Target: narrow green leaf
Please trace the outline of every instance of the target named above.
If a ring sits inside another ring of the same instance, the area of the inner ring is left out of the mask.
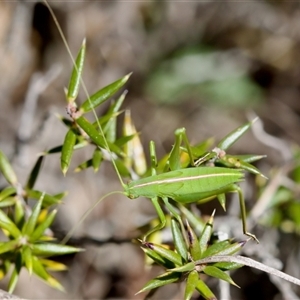
[[[108,85],[100,90],[94,94],[81,105],[80,110],[81,111],[85,113],[90,111],[98,106],[107,100],[121,88],[127,81],[131,75],[131,73],[122,78]]]
[[[167,272],[149,281],[140,291],[135,294],[137,294],[153,289],[169,284],[179,281],[181,277],[181,273]]]
[[[0,211],[0,227],[6,230],[15,238],[17,238],[21,236],[21,232],[20,231],[11,219],[1,210]]]
[[[25,188],[30,189],[32,189],[34,186],[40,171],[43,163],[44,157],[45,156],[39,156],[34,166],[29,175],[27,182],[25,186]]]
[[[19,227],[17,228],[22,228],[23,225],[25,220],[25,209],[23,201],[24,200],[16,197],[16,201],[14,211],[14,218],[15,224]]]
[[[203,272],[207,275],[223,280],[229,283],[238,287],[239,287],[231,278],[228,274],[221,270],[213,266],[206,266],[203,270]]]
[[[50,227],[50,226],[54,220],[57,212],[57,210],[53,210],[42,223],[38,225],[31,235],[29,236],[29,240],[30,242],[34,242],[40,238],[44,233],[46,229]]]
[[[104,149],[107,149],[106,144],[102,135],[98,132],[96,128],[82,116],[76,119],[77,124],[86,132],[86,133],[96,145]],[[114,144],[109,142],[107,142],[110,149],[112,151],[119,155],[123,155],[121,149]]]
[[[234,254],[242,249],[242,248],[246,243],[246,241],[236,242],[232,244],[229,244],[225,242],[227,241],[224,241],[217,243],[208,248],[203,254],[202,258],[210,256],[221,255],[230,255]]]
[[[97,172],[101,163],[103,160],[103,156],[102,151],[98,148],[96,147],[93,154],[92,161],[92,165],[95,173],[96,172]]]
[[[182,258],[184,262],[187,262],[188,260],[188,253],[185,241],[183,237],[180,229],[177,222],[173,217],[171,220],[171,227],[174,244],[177,252]]]
[[[196,288],[197,284],[199,280],[199,276],[197,271],[196,270],[192,270],[194,271],[190,272],[187,278],[186,288],[185,289],[184,300],[189,300],[191,299]]]
[[[88,159],[90,160],[85,161],[79,165],[75,168],[74,172],[80,172],[87,169],[88,168],[93,166],[93,162],[92,159]]]
[[[188,222],[187,223],[187,230],[189,242],[189,251],[191,255],[193,260],[197,260],[201,258],[201,251],[197,236],[196,235],[192,228],[190,226]]]
[[[25,263],[25,265],[30,275],[32,275],[33,265],[32,260],[32,256],[30,247],[28,245],[24,245],[22,248],[22,256],[23,260]]]
[[[232,244],[230,240],[222,240],[224,241],[219,241],[209,246],[206,250],[202,255],[202,258],[210,256],[214,256],[215,255],[219,252],[225,250],[223,249],[227,247]]]
[[[86,40],[84,39],[81,47],[76,59],[75,64],[73,68],[68,88],[67,99],[69,103],[74,101],[77,98],[79,90],[80,82],[82,74],[84,63],[86,47]]]
[[[106,114],[100,117],[94,122],[92,124],[95,128],[99,128],[99,123],[102,128],[104,133],[105,133],[107,129],[106,128],[107,122],[108,124],[111,119],[114,119],[122,113],[124,111],[114,112],[116,113],[108,111]]]
[[[213,146],[214,142],[214,138],[209,138],[198,144],[194,146],[191,146],[191,150],[194,157],[199,158],[202,156]],[[187,150],[184,151],[187,152]]]
[[[119,138],[115,141],[115,145],[117,145],[119,147],[125,146],[129,141],[133,140],[136,135],[136,132],[135,134],[124,136],[123,136]],[[126,154],[127,156],[127,153]]]
[[[199,280],[197,284],[196,289],[206,300],[217,300],[217,298],[205,283],[201,280]]]
[[[224,193],[222,194],[217,195],[217,198],[224,211],[226,211],[226,197]]]
[[[208,246],[209,241],[212,233],[213,227],[213,219],[215,212],[215,210],[212,214],[212,215],[206,224],[203,231],[202,231],[201,235],[199,239],[200,252],[203,253],[205,252]]]
[[[235,158],[242,161],[249,163],[252,163],[257,161],[263,158],[267,157],[267,155],[258,155],[248,154],[246,155],[235,155]]]
[[[148,248],[142,248],[142,249],[148,257],[150,257],[153,261],[167,269],[170,269],[175,268],[175,264],[171,261],[167,259],[166,258],[161,256],[153,250],[152,250]]]
[[[37,223],[38,218],[40,213],[43,201],[44,195],[43,193],[40,199],[36,204],[33,209],[31,214],[29,218],[25,223],[22,229],[22,233],[27,236],[29,237],[33,232]]]
[[[0,265],[0,280],[1,280],[5,277],[8,272],[10,268],[11,264],[9,260],[4,260]]]
[[[74,129],[70,128],[67,133],[65,137],[61,153],[61,169],[64,175],[66,174],[70,164],[74,149],[74,148],[76,141],[77,136],[73,130]]]
[[[3,175],[4,176],[8,183],[15,186],[17,183],[17,177],[9,161],[3,152],[0,149],[0,171]]]
[[[62,194],[54,195],[54,196],[47,194],[44,195],[43,206],[49,206],[54,204],[58,204],[62,201],[59,201],[67,194],[65,193],[60,193]],[[35,190],[26,190],[26,196],[33,199],[39,200],[43,194],[43,192]]]
[[[19,247],[19,242],[20,244],[19,240],[13,240],[5,242],[4,242],[0,244],[0,254],[7,253],[5,252],[13,251],[17,248]]]
[[[180,255],[175,252],[164,247],[160,245],[149,242],[143,242],[142,247],[151,249],[158,253],[159,255],[171,261],[177,265],[181,265],[182,262],[181,257]]]
[[[46,259],[42,259],[40,258],[39,260],[44,267],[48,270],[53,271],[63,271],[68,269],[68,267],[67,266],[63,264],[52,260]]]
[[[16,197],[7,197],[6,199],[1,201],[0,204],[0,208],[2,208],[10,206],[15,205],[16,201]]]
[[[107,139],[108,141],[113,143],[116,141],[117,131],[117,118],[112,115],[117,115],[121,106],[124,101],[126,95],[128,91],[127,90],[122,93],[122,94],[117,100],[116,102],[112,102],[112,103],[107,113],[108,114],[112,116],[104,126],[103,125],[103,130],[106,134]]]
[[[223,150],[226,150],[242,136],[251,126],[257,119],[256,117],[255,119],[239,127],[231,132],[222,139],[217,146],[219,148]]]
[[[16,194],[16,188],[12,186],[9,186],[5,188],[0,192],[0,202],[7,198],[8,197]]]
[[[19,278],[19,271],[16,265],[15,267],[10,277],[10,278],[8,286],[8,293],[13,293],[13,291],[14,291]]]
[[[116,159],[115,162],[115,164],[121,176],[126,177],[131,177],[131,173],[130,172],[127,168],[124,163],[121,159]]]
[[[245,265],[233,262],[219,262],[212,265],[222,270],[226,271],[233,270],[243,267]]]
[[[64,291],[64,289],[62,285],[46,271],[44,267],[37,257],[33,256],[33,260],[32,258],[33,264],[33,270],[34,274],[35,274],[42,279],[48,284],[52,287],[62,291]]]
[[[183,273],[184,272],[189,272],[195,269],[195,264],[194,262],[190,262],[188,263],[187,263],[178,267],[170,269],[168,269],[168,271],[177,272]]]
[[[201,233],[203,230],[205,226],[205,224],[202,220],[202,219],[197,217],[194,213],[193,214],[189,208],[188,210],[185,206],[181,205],[178,205],[179,208],[182,213],[188,221],[193,227],[196,231],[196,232]]]
[[[61,255],[79,252],[83,251],[83,249],[77,248],[70,246],[58,244],[50,243],[43,243],[39,244],[33,244],[32,247],[32,253],[37,256],[48,256]]]

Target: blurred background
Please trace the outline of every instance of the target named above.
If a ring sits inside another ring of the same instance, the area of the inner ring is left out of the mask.
[[[134,72],[127,85],[128,92],[124,107],[129,109],[147,153],[149,140],[154,140],[160,157],[172,148],[174,129],[185,126],[192,144],[214,136],[217,142],[229,132],[257,115],[262,121],[264,130],[258,127],[255,133],[248,133],[233,148],[231,153],[240,154],[251,153],[268,155],[258,166],[272,183],[272,170],[287,170],[285,176],[299,167],[292,160],[299,153],[300,109],[300,3],[292,1],[180,1],[49,1],[74,56],[79,49],[83,39],[87,38],[87,51],[84,72],[84,80],[90,94],[128,73]],[[66,130],[55,114],[66,116],[64,90],[67,85],[72,68],[72,63],[48,9],[39,1],[1,1],[0,6],[0,149],[11,159],[21,182],[25,180],[39,153],[62,143]],[[142,299],[143,295],[133,296],[151,277],[162,271],[158,268],[145,268],[143,255],[139,247],[130,243],[96,245],[82,242],[81,247],[87,247],[87,252],[60,259],[70,267],[68,272],[55,275],[67,289],[65,294],[53,290],[24,271],[15,293],[23,298],[48,299],[110,299],[114,298]],[[61,206],[55,228],[60,233],[66,232],[78,223],[83,213],[98,199],[107,192],[121,189],[115,172],[107,162],[96,175],[91,169],[77,174],[70,171],[65,179],[60,170],[59,154],[48,157],[36,187],[52,194],[67,190],[69,194]],[[299,278],[299,243],[300,209],[297,198],[298,187],[293,186],[293,193],[281,195],[277,209],[266,222],[269,230],[261,229],[257,234],[262,243],[249,248],[253,257],[261,262],[261,253],[277,259],[278,267]],[[133,230],[155,216],[152,206],[145,198],[132,201],[121,195],[115,195],[98,205],[76,233],[77,237],[88,236],[97,239],[117,238],[130,239]],[[282,285],[271,280],[266,274],[243,268],[233,276],[241,289],[232,288],[232,299],[287,299]],[[182,291],[178,284],[159,292],[155,299],[181,299]],[[73,169],[92,154],[87,149],[74,153]],[[256,223],[266,210],[262,208],[254,217]],[[292,297],[300,297],[299,291],[293,286]],[[255,198],[249,187],[248,198]],[[240,213],[235,203],[234,214]],[[3,281],[0,286],[5,289],[7,282]],[[83,101],[86,97],[81,93],[79,98]],[[213,205],[206,212],[211,213]],[[250,202],[249,209],[255,204]]]

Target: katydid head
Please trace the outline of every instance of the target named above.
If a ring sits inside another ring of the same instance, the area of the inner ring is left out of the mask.
[[[124,193],[123,194],[130,199],[135,199],[139,197],[139,195],[138,195],[134,192],[134,188],[133,190],[129,185],[123,184],[122,184],[124,191]]]

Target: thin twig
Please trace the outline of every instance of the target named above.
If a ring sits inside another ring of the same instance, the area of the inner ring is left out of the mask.
[[[196,265],[200,265],[209,263],[222,262],[232,262],[252,267],[276,276],[286,280],[300,286],[300,280],[294,277],[284,273],[271,267],[265,265],[250,258],[242,256],[236,255],[238,256],[217,256],[207,257],[203,259],[196,261],[195,262]]]

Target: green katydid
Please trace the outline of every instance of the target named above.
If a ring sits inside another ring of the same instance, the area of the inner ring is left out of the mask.
[[[160,219],[160,224],[147,233],[145,237],[151,233],[164,227],[166,222],[166,218],[158,201],[158,197],[162,199],[169,210],[180,221],[178,213],[168,201],[168,197],[181,204],[197,202],[211,198],[216,196],[222,198],[225,193],[230,192],[237,192],[239,196],[242,217],[243,231],[245,234],[258,241],[255,236],[247,231],[246,224],[246,213],[243,195],[240,189],[236,183],[240,182],[243,178],[243,172],[241,169],[218,167],[195,167],[192,152],[185,134],[181,132],[175,135],[180,139],[183,137],[189,154],[192,167],[179,169],[178,164],[178,156],[173,153],[180,153],[180,142],[176,144],[171,152],[169,162],[172,171],[156,175],[154,170],[155,164],[152,163],[152,176],[132,181],[126,185],[122,180],[115,162],[108,142],[105,137],[102,127],[98,121],[99,133],[86,119],[82,117],[82,114],[90,110],[94,110],[95,105],[92,102],[81,76],[83,57],[83,50],[80,57],[76,62],[72,56],[61,29],[59,29],[60,32],[73,62],[74,68],[72,75],[75,78],[69,86],[68,94],[69,108],[68,110],[73,120],[91,139],[97,146],[103,148],[103,144],[111,156],[112,162],[122,185],[124,190],[122,193],[131,199],[142,197],[147,197],[151,199]],[[80,82],[88,98],[89,103],[81,105],[82,110],[77,110],[74,101],[77,96],[78,88]],[[216,151],[212,151],[199,158],[196,165],[201,164],[207,160],[218,156]],[[94,206],[82,217],[81,222],[85,218]],[[56,20],[54,15],[49,5],[45,2],[54,18]],[[125,76],[122,85],[126,82],[129,76]],[[106,197],[102,197],[97,203],[98,203]],[[65,239],[65,240],[70,236],[71,232]],[[60,26],[56,21],[58,28]],[[86,47],[84,42],[83,47]]]

